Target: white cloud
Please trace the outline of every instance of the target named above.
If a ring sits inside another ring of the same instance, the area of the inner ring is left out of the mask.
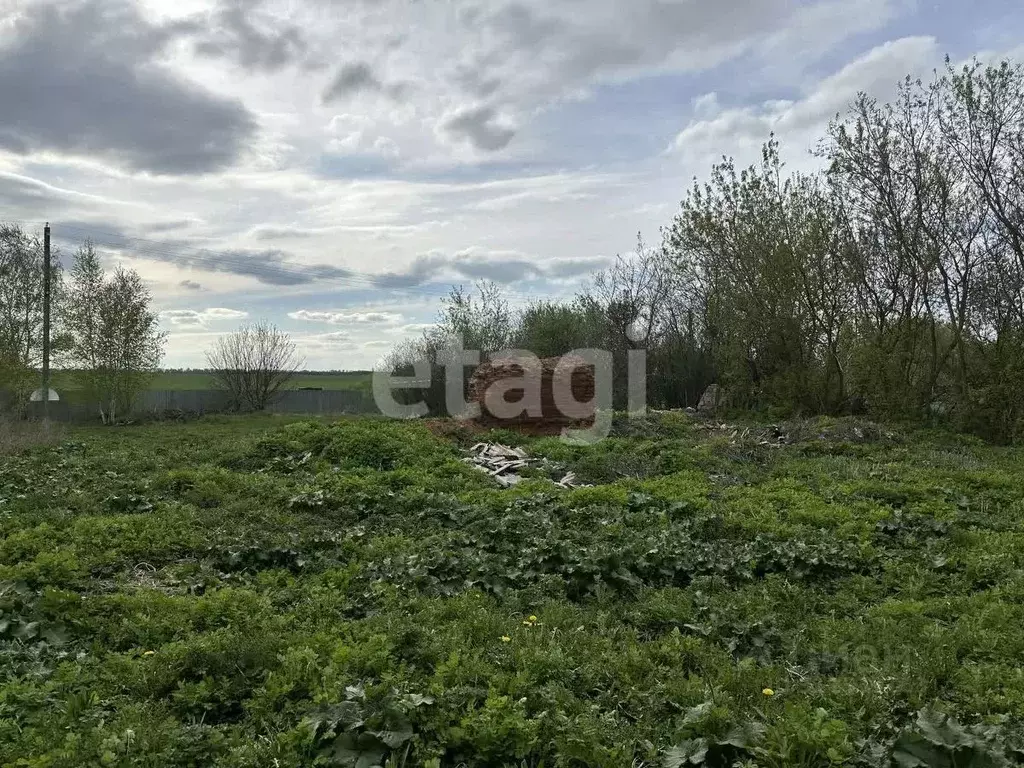
[[[782,51],[793,64],[814,60],[846,37],[881,26],[894,15],[899,0],[819,0],[797,5],[783,0],[737,0],[727,3],[708,3],[701,0],[636,0],[626,3],[615,0],[591,0],[582,14],[577,4],[563,0],[522,0],[516,2],[454,7],[444,12],[426,3],[411,14],[407,2],[384,2],[372,16],[372,23],[418,27],[421,34],[407,35],[379,68],[389,76],[413,82],[413,93],[430,93],[435,109],[422,105],[443,137],[453,133],[464,136],[477,151],[496,152],[514,143],[519,121],[556,102],[584,97],[598,84],[625,80],[638,74],[669,71],[698,73],[745,54],[770,62]],[[456,56],[445,55],[437,46],[444,39],[444,52],[459,51]],[[425,56],[432,58],[432,67],[421,66]],[[444,35],[430,35],[443,28]]]
[[[296,335],[292,337],[297,349],[302,353],[317,353],[356,350],[360,348],[361,344],[353,340],[350,335],[344,332],[331,332],[322,334],[308,335]]]
[[[408,324],[396,329],[398,332],[409,335],[418,335],[437,326],[435,323],[414,323],[412,324]]]
[[[187,327],[204,328],[213,322],[244,319],[248,317],[248,312],[226,308],[219,308],[215,307],[202,310],[183,309],[162,311],[159,316],[175,327]]]
[[[798,151],[811,147],[815,139],[822,136],[829,120],[845,110],[859,92],[865,91],[884,101],[893,95],[898,84],[906,75],[924,75],[941,62],[942,57],[936,40],[931,37],[906,37],[876,46],[829,76],[819,81],[801,99],[767,101],[756,105],[722,108],[714,94],[700,97],[694,105],[695,118],[674,139],[668,150],[684,157],[706,159],[724,154],[742,155],[758,148],[773,131]]]
[[[378,132],[387,130],[386,123],[378,124],[367,115],[340,114],[331,118],[326,129],[329,138],[327,149],[332,152],[340,154],[370,155],[385,158],[396,158],[401,154],[398,144],[390,137]]]
[[[859,34],[881,28],[900,13],[909,9],[916,0],[860,0],[853,2],[846,0],[825,0],[821,2],[802,4],[794,10],[788,22],[770,31],[760,43],[760,49],[767,67],[791,67],[793,63],[812,61],[833,51],[838,43]]]
[[[212,319],[239,319],[248,317],[248,312],[225,308],[210,308],[203,311],[203,315]]]
[[[334,312],[325,311],[300,310],[288,313],[288,317],[299,321],[324,323],[332,325],[370,325],[381,326],[396,325],[402,322],[403,316],[397,313],[377,311],[351,312],[341,311]]]

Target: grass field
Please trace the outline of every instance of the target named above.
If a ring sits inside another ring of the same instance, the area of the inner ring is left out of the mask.
[[[539,476],[506,491],[460,460],[474,436],[453,425],[355,419],[333,423],[221,417],[190,423],[72,431],[66,443],[2,459],[0,478],[0,766],[527,766],[993,766],[1019,764],[1024,706],[1024,465],[1020,453],[938,433],[894,434],[870,424],[840,421],[720,428],[665,413],[615,425],[615,436],[590,448],[496,432],[487,438],[522,444],[594,485],[566,492]]]

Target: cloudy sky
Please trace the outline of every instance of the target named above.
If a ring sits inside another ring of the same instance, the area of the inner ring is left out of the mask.
[[[167,366],[200,365],[211,340],[248,320],[266,318],[293,332],[310,368],[366,368],[394,343],[429,324],[448,285],[490,279],[505,285],[512,300],[569,295],[594,271],[633,246],[638,230],[655,243],[692,180],[724,153],[748,163],[773,129],[793,167],[814,164],[808,152],[828,122],[861,89],[885,98],[906,73],[927,76],[944,58],[1023,56],[1024,12],[1018,0],[530,0],[0,0],[0,219],[36,228],[49,219],[65,256],[89,236],[111,261],[122,259],[145,277],[169,335]]]

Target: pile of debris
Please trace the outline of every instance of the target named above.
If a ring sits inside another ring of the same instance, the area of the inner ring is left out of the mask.
[[[468,398],[480,406],[480,416],[476,419],[481,425],[506,428],[527,427],[532,434],[559,434],[563,427],[592,423],[594,417],[595,367],[580,357],[568,356],[542,359],[513,357],[496,359],[482,364],[474,371],[468,386]],[[557,393],[563,398],[571,399],[573,406],[568,414],[559,408]]]
[[[758,425],[734,425],[710,419],[697,423],[696,427],[710,437],[725,437],[731,445],[753,445],[775,447],[817,441],[862,443],[895,441],[899,439],[898,434],[887,430],[872,422],[853,419],[843,419],[831,424],[824,424],[815,419],[794,419],[776,424]]]
[[[524,449],[495,443],[477,443],[468,450],[470,455],[462,460],[493,477],[503,487],[510,487],[517,484],[525,478],[519,473],[526,468],[539,468],[558,486],[569,489],[587,486],[580,483],[573,472],[565,473],[563,469],[545,459],[530,458]]]
[[[709,436],[726,436],[730,445],[747,444],[753,444],[762,446],[779,447],[794,442],[788,433],[778,425],[769,425],[765,427],[736,426],[714,421],[708,421],[697,425],[698,429],[709,434]]]

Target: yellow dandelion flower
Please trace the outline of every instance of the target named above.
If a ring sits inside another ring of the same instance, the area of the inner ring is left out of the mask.
[[[504,635],[499,639],[503,642],[507,643],[511,641],[511,637],[506,635]]]
[[[763,688],[762,693],[766,696],[774,696],[775,693],[773,689],[769,688]]]
[[[533,623],[537,621],[537,617],[535,615],[531,615],[527,618],[529,622]]]

